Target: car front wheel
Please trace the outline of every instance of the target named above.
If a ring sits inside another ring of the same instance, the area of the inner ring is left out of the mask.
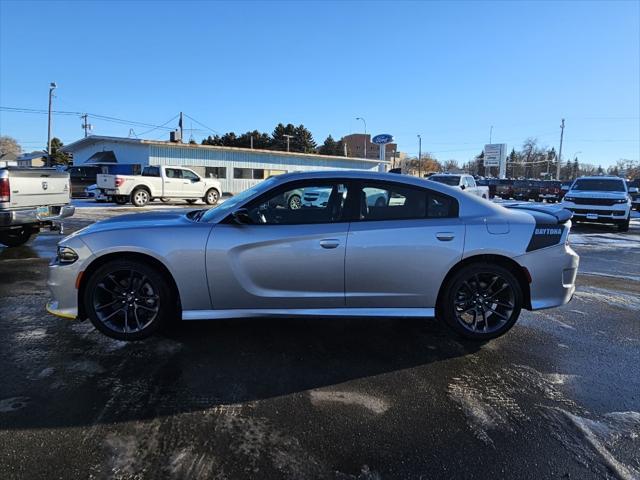
[[[626,220],[618,224],[618,231],[622,232],[626,232],[629,230],[630,224],[630,215]]]
[[[115,260],[107,263],[98,268],[89,278],[85,287],[83,299],[85,310],[90,320],[97,330],[114,339],[130,341],[145,339],[157,331],[162,325],[166,325],[175,315],[177,302],[168,281],[161,272],[145,263],[135,260]]]
[[[509,270],[501,266],[485,263],[478,263],[465,266],[453,275],[444,287],[444,292],[438,311],[440,317],[455,333],[467,339],[483,341],[503,335],[514,325],[518,318],[523,304],[523,295],[519,282]]]

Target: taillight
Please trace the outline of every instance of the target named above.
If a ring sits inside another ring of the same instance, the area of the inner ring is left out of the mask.
[[[0,181],[0,202],[10,202],[10,188],[9,179],[7,178],[1,178]]]
[[[115,177],[115,187],[119,187],[120,186],[124,183],[125,179],[120,177]]]

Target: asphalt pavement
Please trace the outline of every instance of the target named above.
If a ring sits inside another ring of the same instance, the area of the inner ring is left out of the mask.
[[[540,312],[525,312],[509,334],[485,344],[467,343],[454,338],[436,320],[372,319],[345,320],[257,319],[186,323],[174,332],[137,343],[116,342],[100,334],[89,323],[63,320],[46,314],[46,269],[60,235],[43,233],[23,247],[0,250],[0,473],[3,478],[66,478],[177,479],[294,478],[380,479],[395,478],[640,478],[640,219],[636,216],[629,232],[620,233],[606,226],[576,226],[569,239],[581,258],[576,297],[564,307]],[[139,209],[78,203],[79,210],[68,223],[68,233],[102,218]]]

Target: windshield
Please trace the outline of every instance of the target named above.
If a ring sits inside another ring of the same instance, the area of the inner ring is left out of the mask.
[[[257,193],[267,190],[277,182],[277,177],[271,177],[236,195],[226,200],[217,206],[207,210],[200,220],[200,221],[205,222],[209,221],[220,212],[224,212],[228,213],[234,210],[238,206]]]
[[[624,192],[625,190],[623,181],[618,179],[577,179],[571,190],[594,191],[613,191]]]
[[[446,175],[448,176],[440,176],[434,175],[429,178],[429,180],[435,181],[441,183],[452,186],[456,186],[459,185],[460,179],[460,178],[461,177],[452,175],[452,176]]]

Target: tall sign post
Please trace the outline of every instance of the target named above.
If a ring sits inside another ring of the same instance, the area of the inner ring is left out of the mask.
[[[375,144],[379,145],[380,147],[379,159],[381,163],[379,165],[379,171],[384,171],[385,167],[383,162],[385,162],[386,154],[386,144],[393,142],[393,136],[390,134],[380,134],[373,137],[371,141]]]
[[[507,144],[486,144],[484,150],[484,155],[485,177],[489,167],[499,167],[499,178],[505,178],[506,174],[506,156]]]

